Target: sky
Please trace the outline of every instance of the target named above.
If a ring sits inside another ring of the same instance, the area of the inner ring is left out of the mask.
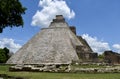
[[[12,52],[16,52],[19,49],[29,40],[37,33],[39,32],[41,28],[45,28],[48,27],[52,19],[55,18],[55,15],[63,15],[65,18],[67,23],[71,26],[75,26],[77,30],[77,35],[81,35],[89,44],[93,50],[95,52],[99,52],[97,53],[101,54],[106,50],[111,50],[120,53],[120,36],[119,38],[120,33],[119,28],[120,30],[120,0],[20,0],[23,6],[27,8],[25,15],[21,15],[23,16],[24,23],[24,27],[19,27],[9,28],[9,27],[4,29],[3,33],[0,34],[0,48],[8,47]]]

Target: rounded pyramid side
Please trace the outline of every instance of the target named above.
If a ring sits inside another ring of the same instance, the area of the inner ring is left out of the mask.
[[[29,41],[17,52],[7,61],[7,64],[45,64],[50,63],[54,64],[61,63],[61,64],[70,63],[72,60],[75,61],[79,60],[78,55],[77,57],[76,51],[73,45],[74,40],[73,39],[71,35],[70,29],[68,28],[47,28],[42,30],[40,31],[42,32],[40,32],[36,35]]]
[[[77,46],[75,45],[82,45],[82,44],[76,36],[69,28],[66,22],[65,22],[60,18],[59,20],[55,20],[55,22],[52,22],[50,26],[47,28],[42,29],[42,30],[31,39],[19,50],[7,61],[7,64],[67,64],[72,62],[73,61],[78,61],[79,59],[77,55],[75,47]]]

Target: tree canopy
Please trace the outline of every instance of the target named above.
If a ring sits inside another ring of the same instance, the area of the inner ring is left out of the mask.
[[[5,47],[6,48],[1,49],[0,47],[0,63],[5,63],[10,57],[9,53],[10,55],[9,49]]]
[[[5,51],[2,49],[0,49],[0,63],[2,63],[6,62],[7,58],[6,60]]]
[[[18,0],[0,0],[0,33],[2,33],[4,28],[7,27],[12,27],[10,28],[15,27],[23,26],[24,22],[23,21],[22,14],[26,14],[25,13],[26,8],[22,6],[21,2]]]

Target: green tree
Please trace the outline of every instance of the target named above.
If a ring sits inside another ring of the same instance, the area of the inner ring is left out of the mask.
[[[5,63],[7,59],[5,55],[5,51],[2,49],[0,49],[0,63]]]
[[[2,33],[4,28],[7,27],[12,27],[10,28],[15,27],[23,26],[24,23],[22,18],[22,14],[26,14],[25,13],[26,8],[22,6],[22,5],[19,0],[0,0],[0,33]]]
[[[5,51],[5,55],[8,61],[9,57],[10,59],[9,53],[9,49],[6,47],[2,49]]]
[[[97,57],[100,59],[104,59],[104,54],[101,54]]]
[[[9,53],[10,55],[10,53],[8,48],[6,47],[2,49],[0,47],[0,63],[6,63],[6,62],[10,57]]]

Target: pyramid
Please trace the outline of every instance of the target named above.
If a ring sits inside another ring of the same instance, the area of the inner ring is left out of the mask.
[[[41,31],[34,36],[13,55],[7,62],[7,64],[68,64],[72,62],[73,61],[79,61],[79,59],[78,55],[76,51],[76,46],[84,47],[85,41],[81,42],[81,38],[80,40],[72,31],[69,26],[65,21],[65,20],[62,15],[57,15],[55,20],[54,18],[53,20],[49,26],[48,28],[42,28]],[[86,43],[87,46],[86,46],[88,50],[85,51],[92,51],[88,46]]]

